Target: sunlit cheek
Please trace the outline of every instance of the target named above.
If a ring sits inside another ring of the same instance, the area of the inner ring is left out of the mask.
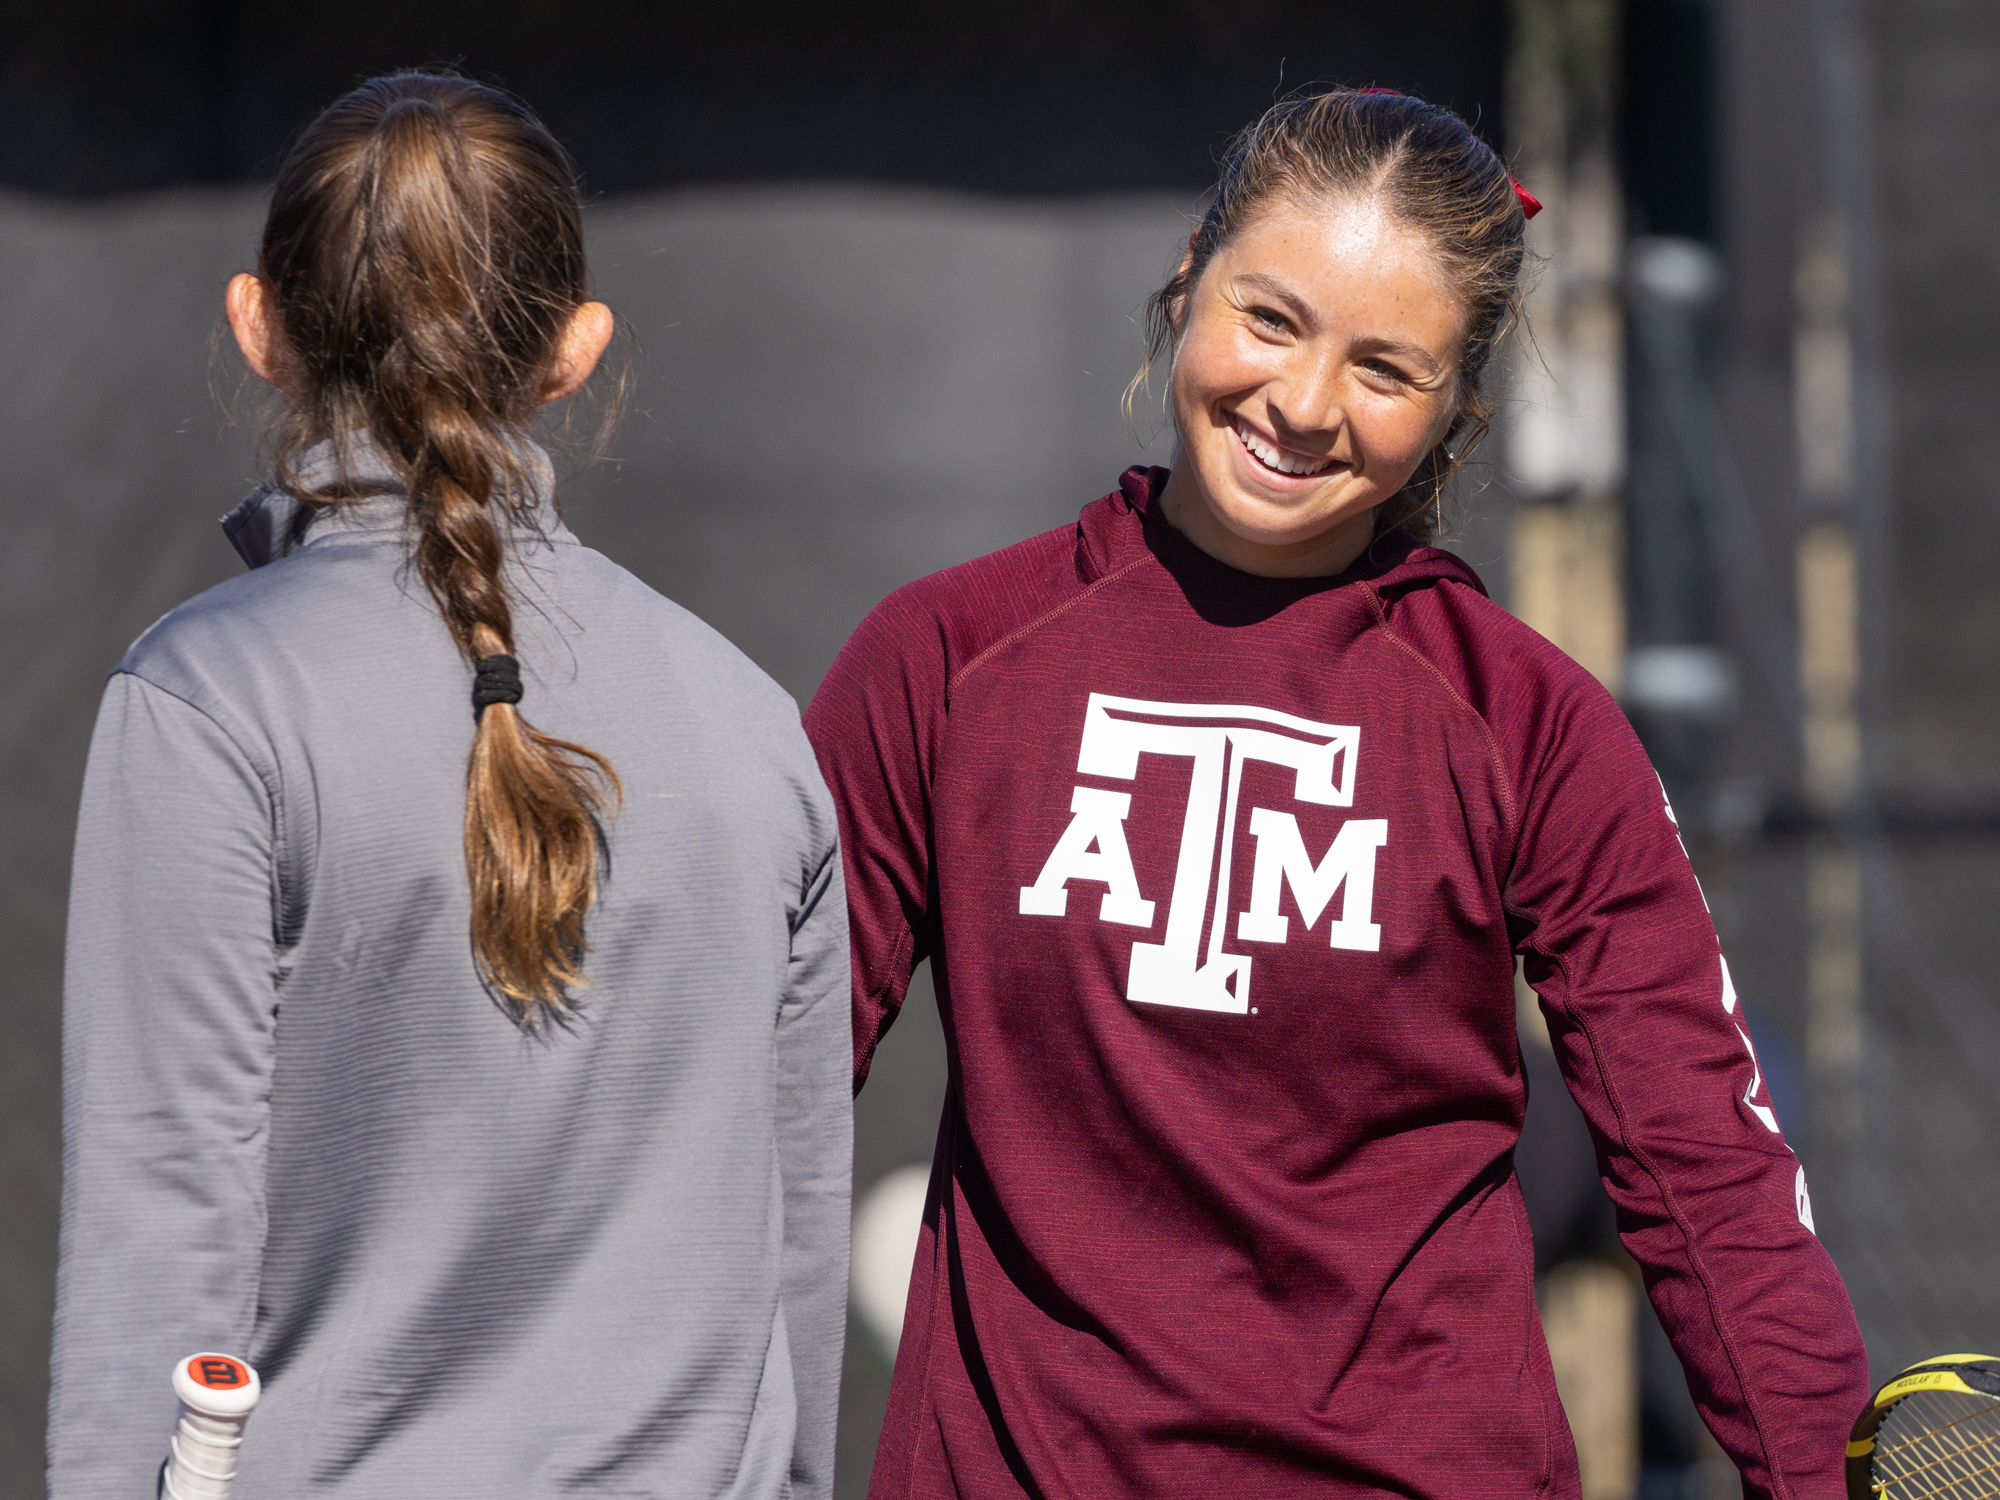
[[[1176,367],[1176,394],[1184,409],[1208,407],[1218,402],[1241,398],[1277,377],[1282,368],[1281,354],[1245,332],[1210,328],[1199,330],[1184,343]]]
[[[1383,481],[1404,477],[1422,460],[1436,415],[1429,403],[1388,397],[1371,392],[1355,400],[1352,405],[1354,441]]]
[[[1270,387],[1288,390],[1297,387],[1310,387],[1313,361],[1300,349],[1270,343],[1244,331],[1232,341],[1228,351],[1229,380],[1235,390],[1242,393]]]

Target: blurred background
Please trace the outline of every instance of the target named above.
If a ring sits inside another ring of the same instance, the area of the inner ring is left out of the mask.
[[[1099,0],[658,3],[410,0],[394,7],[0,0],[0,631],[10,663],[0,749],[0,1496],[38,1496],[59,1175],[59,996],[68,846],[101,677],[152,618],[239,567],[214,523],[259,473],[239,366],[210,354],[223,281],[251,264],[268,174],[295,129],[363,75],[441,62],[522,93],[576,154],[587,180],[595,277],[634,338],[636,395],[612,457],[567,486],[575,530],[725,632],[804,702],[861,614],[901,582],[1066,521],[1132,462],[1170,459],[1156,408],[1128,428],[1118,398],[1140,357],[1139,306],[1173,266],[1226,138],[1281,92],[1316,82],[1387,85],[1450,105],[1476,124],[1549,207],[1530,230],[1542,264],[1499,432],[1461,486],[1457,546],[1502,600],[1617,692],[1657,761],[1715,914],[1788,1137],[1808,1168],[1818,1229],[1852,1289],[1878,1378],[1930,1353],[1999,1347],[2000,765],[2000,510],[1987,449],[2000,381],[2000,9],[1980,0]],[[1737,1494],[1612,1235],[1583,1134],[1525,996],[1521,1024],[1535,1102],[1518,1160],[1536,1230],[1543,1315],[1592,1500]],[[944,1079],[937,1015],[922,977],[857,1106],[856,1270],[841,1432],[840,1495],[865,1492]]]

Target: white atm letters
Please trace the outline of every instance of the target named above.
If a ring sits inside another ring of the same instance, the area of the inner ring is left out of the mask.
[[[1130,1001],[1236,1013],[1248,1012],[1251,956],[1223,950],[1231,909],[1231,861],[1244,763],[1252,759],[1293,769],[1293,800],[1302,804],[1347,808],[1353,801],[1360,735],[1359,727],[1323,724],[1258,707],[1156,702],[1090,695],[1078,762],[1079,774],[1130,781],[1136,778],[1141,754],[1187,758],[1192,767],[1163,942],[1133,944],[1127,994]],[[1289,885],[1306,929],[1312,929],[1339,893],[1340,911],[1329,923],[1329,944],[1336,949],[1378,951],[1381,928],[1371,919],[1376,855],[1390,840],[1386,819],[1346,821],[1321,860],[1313,862],[1293,813],[1253,806],[1249,826],[1257,845],[1249,909],[1238,914],[1237,936],[1240,941],[1283,944],[1288,940],[1289,918],[1279,911],[1281,886]],[[1063,916],[1072,879],[1103,884],[1099,920],[1150,928],[1156,906],[1140,892],[1124,834],[1131,794],[1077,786],[1071,795],[1072,818],[1032,885],[1021,887],[1019,910],[1027,916]]]
[[[1108,889],[1100,903],[1099,920],[1150,928],[1154,917],[1154,903],[1141,898],[1123,830],[1131,799],[1130,794],[1079,787],[1074,789],[1070,808],[1074,817],[1045,864],[1034,886],[1021,889],[1020,910],[1023,914],[1063,916],[1067,908],[1066,882],[1075,879],[1105,883]]]
[[[1330,947],[1354,950],[1379,951],[1380,927],[1371,921],[1376,850],[1387,844],[1387,820],[1351,820],[1343,824],[1323,860],[1315,867],[1307,852],[1295,816],[1257,807],[1251,812],[1250,829],[1257,842],[1250,909],[1239,916],[1238,937],[1247,941],[1285,943],[1290,920],[1278,911],[1280,881],[1289,882],[1306,927],[1313,927],[1339,887],[1346,887],[1341,916],[1330,924]]]

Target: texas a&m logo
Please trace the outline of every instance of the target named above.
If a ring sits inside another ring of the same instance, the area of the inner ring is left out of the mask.
[[[1129,1001],[1234,1013],[1249,1012],[1252,954],[1228,951],[1224,944],[1285,944],[1291,937],[1291,918],[1280,910],[1281,887],[1289,886],[1305,933],[1313,935],[1338,894],[1338,910],[1326,924],[1331,948],[1377,952],[1381,936],[1371,912],[1377,852],[1389,842],[1386,819],[1348,819],[1316,862],[1307,848],[1295,813],[1256,805],[1246,814],[1255,849],[1247,909],[1234,909],[1231,868],[1244,766],[1254,760],[1292,769],[1295,803],[1348,808],[1353,802],[1360,738],[1359,727],[1323,724],[1260,707],[1143,701],[1092,693],[1088,700],[1077,768],[1080,775],[1135,781],[1142,755],[1186,758],[1192,770],[1163,942],[1134,942],[1127,987]],[[1103,885],[1098,920],[1143,928],[1154,925],[1156,903],[1140,891],[1125,834],[1131,793],[1077,785],[1070,799],[1071,819],[1033,884],[1020,889],[1019,911],[1029,916],[1065,916],[1071,881]]]

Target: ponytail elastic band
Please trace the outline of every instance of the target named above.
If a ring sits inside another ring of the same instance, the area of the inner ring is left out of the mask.
[[[1532,219],[1544,209],[1542,203],[1516,179],[1509,175],[1509,181],[1520,204],[1525,219]],[[1403,97],[1399,90],[1376,87],[1370,87],[1354,91],[1364,95],[1380,95]]]
[[[518,660],[513,655],[497,654],[478,659],[472,697],[476,715],[494,703],[518,704],[524,695]]]

